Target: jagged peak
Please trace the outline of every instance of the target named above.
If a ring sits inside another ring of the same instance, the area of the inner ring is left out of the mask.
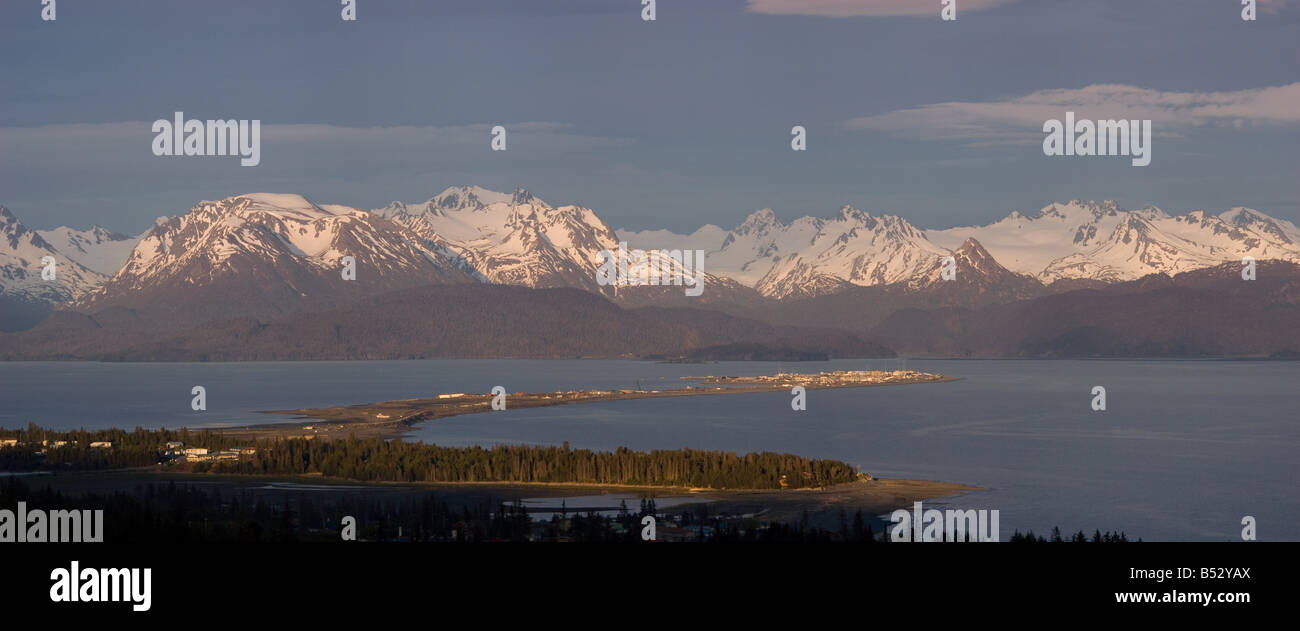
[[[960,246],[953,251],[954,258],[963,259],[975,262],[996,262],[992,256],[976,238],[972,237],[967,237]]]
[[[263,192],[242,194],[229,197],[219,201],[228,203],[237,202],[241,200],[246,200],[256,207],[276,210],[280,209],[291,210],[320,209],[317,205],[302,194],[294,193],[268,193]]]
[[[472,185],[450,186],[429,200],[430,206],[434,208],[454,210],[468,209],[479,209],[497,203],[509,203],[513,197],[509,194],[502,193]]]
[[[1271,218],[1258,211],[1245,207],[1237,206],[1219,214],[1218,217],[1229,224],[1240,226],[1245,226],[1257,221],[1271,221]]]
[[[1160,208],[1152,204],[1145,204],[1134,212],[1149,220],[1168,218],[1168,215]]]
[[[97,224],[93,224],[90,228],[83,230],[78,229],[67,226],[62,226],[46,231],[48,233],[57,233],[61,232],[89,234],[100,240],[121,240],[130,239],[131,237],[111,230]]]
[[[735,232],[741,234],[750,234],[765,231],[782,225],[771,208],[763,208],[752,213],[736,228]]]
[[[851,221],[864,222],[871,219],[870,214],[864,211],[858,209],[848,204],[844,204],[838,209],[837,217],[846,221]]]
[[[1053,217],[1065,219],[1075,218],[1079,214],[1075,209],[1085,212],[1094,219],[1109,215],[1113,215],[1124,211],[1115,200],[1104,200],[1100,202],[1093,200],[1073,199],[1064,203],[1053,203],[1041,209],[1036,218]]]
[[[29,234],[33,243],[41,247],[48,247],[37,232],[28,228],[7,208],[0,206],[0,228],[12,238],[17,238]]]
[[[511,203],[517,205],[532,203],[536,198],[531,192],[523,188],[516,188],[512,196]]]
[[[1085,201],[1078,199],[1073,199],[1068,204],[1082,207],[1090,210],[1096,213],[1114,213],[1122,210],[1118,203],[1113,200],[1103,200],[1099,202],[1095,200],[1089,200]]]

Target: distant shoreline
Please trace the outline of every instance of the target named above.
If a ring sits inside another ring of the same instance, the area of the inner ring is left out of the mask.
[[[318,421],[305,424],[291,421],[211,429],[218,433],[244,439],[331,438],[352,436],[403,439],[420,423],[455,416],[493,411],[491,394],[465,393],[441,393],[437,397],[379,402],[349,406],[263,411],[267,414],[294,415],[299,421]],[[801,386],[808,390],[873,387],[952,382],[962,378],[900,370],[903,375],[881,371],[840,371],[835,373],[795,374],[755,377],[684,377],[713,387],[692,386],[662,390],[593,390],[558,392],[516,393],[507,396],[507,409],[518,409],[637,399],[772,392],[789,392],[793,386]],[[891,380],[883,382],[849,381],[870,372],[890,375]],[[770,383],[759,380],[780,381]]]

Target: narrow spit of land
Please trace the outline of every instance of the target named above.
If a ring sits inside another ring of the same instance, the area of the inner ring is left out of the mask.
[[[216,430],[233,437],[250,439],[368,437],[400,438],[418,423],[452,416],[492,411],[493,395],[474,393],[442,393],[433,398],[409,399],[336,407],[265,411],[269,414],[295,415],[300,421],[314,421],[309,423],[278,423],[235,427]],[[532,393],[518,392],[507,396],[507,409],[516,409],[634,399],[737,394],[764,392],[789,392],[794,386],[803,386],[806,390],[871,387],[955,381],[960,378],[914,371],[837,371],[807,374],[783,373],[767,376],[714,376],[682,377],[682,380],[698,384],[679,388],[656,390],[633,389],[564,391]]]

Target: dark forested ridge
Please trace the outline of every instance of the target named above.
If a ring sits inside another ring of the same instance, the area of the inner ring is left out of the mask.
[[[842,330],[779,325],[705,309],[622,308],[597,294],[575,289],[536,289],[499,285],[433,285],[387,293],[337,308],[264,317],[226,318],[157,327],[146,313],[120,307],[90,314],[60,309],[35,328],[19,333],[0,333],[0,360],[210,361],[353,360],[448,358],[561,358],[684,357],[695,348],[745,342],[778,343],[783,347],[835,357],[893,357],[893,351]]]
[[[858,480],[858,470],[843,462],[764,452],[739,455],[734,453],[688,449],[640,452],[619,448],[609,453],[564,447],[503,445],[487,449],[477,447],[459,448],[377,439],[324,441],[291,440],[278,442],[245,461],[215,463],[210,470],[219,473],[271,474],[323,474],[327,476],[366,481],[566,483],[694,487],[720,489],[779,489],[785,484],[792,488],[821,487]]]
[[[25,430],[0,430],[0,438],[16,438],[19,445],[0,449],[0,471],[91,470],[149,466],[168,461],[166,444],[173,441],[214,450],[242,447],[256,450],[235,460],[188,463],[176,458],[168,467],[202,472],[266,475],[318,475],[363,481],[462,483],[466,482],[553,483],[688,487],[722,489],[815,488],[859,480],[857,468],[840,461],[764,452],[741,455],[729,452],[687,449],[641,452],[621,448],[607,452],[551,446],[446,447],[384,439],[282,440],[237,445],[228,437],[212,432],[121,430],[54,432],[31,426]],[[111,448],[91,448],[91,442],[112,441]],[[54,447],[56,441],[69,444]]]
[[[499,285],[457,284],[408,288],[317,311],[160,323],[147,312],[119,306],[90,314],[60,309],[31,330],[0,334],[0,360],[232,361],[457,358],[562,358],[807,359],[894,356],[894,350],[911,355],[976,357],[1151,356],[1294,356],[1300,348],[1300,265],[1269,260],[1260,263],[1258,280],[1242,281],[1238,267],[1230,265],[1100,286],[1081,282],[1060,282],[1046,288],[1017,275],[966,275],[917,290],[897,285],[854,287],[808,299],[718,299],[689,307],[640,306],[644,301],[618,305],[597,294],[575,289],[536,289]]]

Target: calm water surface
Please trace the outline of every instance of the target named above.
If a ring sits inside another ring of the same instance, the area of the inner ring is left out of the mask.
[[[441,419],[418,427],[411,438],[450,445],[513,443],[558,444],[567,441],[575,447],[653,449],[687,447],[739,451],[781,451],[846,460],[877,476],[958,481],[990,489],[949,500],[950,507],[999,509],[1004,539],[1015,529],[1121,529],[1148,540],[1238,540],[1242,515],[1256,516],[1261,539],[1300,540],[1300,459],[1300,362],[992,360],[908,360],[905,367],[963,377],[961,382],[808,392],[808,411],[790,410],[790,396],[780,393],[626,401],[499,412]],[[894,367],[883,361],[743,362],[694,365],[623,361],[438,360],[434,361],[192,364],[0,363],[0,427],[25,426],[29,421],[55,428],[218,426],[275,420],[256,410],[351,404],[460,391],[483,392],[502,384],[509,392],[596,388],[678,388],[681,376],[707,374],[754,375],[776,372]],[[1107,411],[1092,412],[1090,391],[1095,384],[1107,387]],[[191,386],[207,388],[208,411],[190,411]]]

